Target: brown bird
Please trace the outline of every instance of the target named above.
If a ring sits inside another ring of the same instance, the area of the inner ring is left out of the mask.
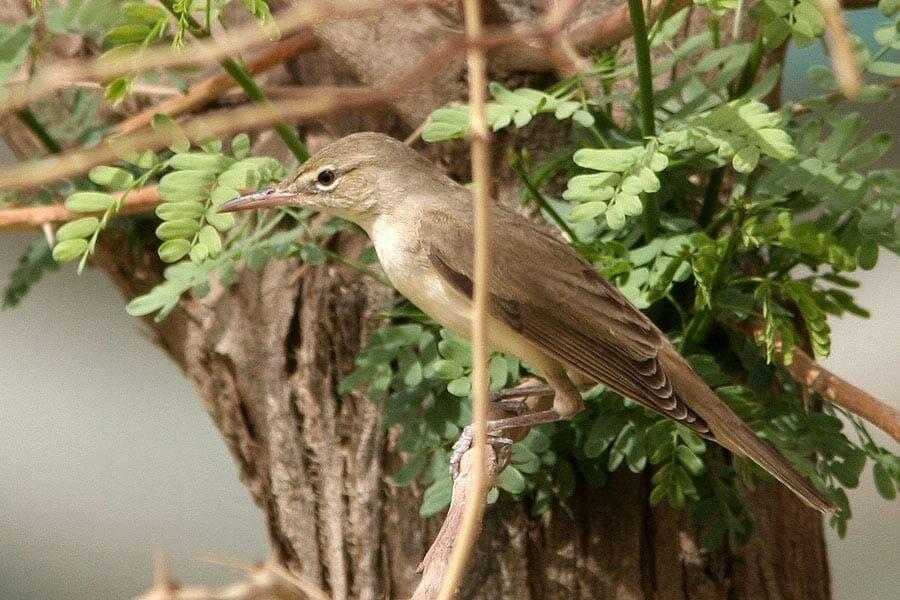
[[[552,409],[492,421],[491,432],[569,418],[582,410],[585,404],[572,378],[601,382],[617,392],[758,463],[812,507],[822,511],[835,511],[834,505],[767,443],[763,441],[702,381],[663,333],[567,244],[551,236],[521,216],[501,206],[493,206],[491,296],[488,332],[494,349],[517,356],[541,372],[555,391]],[[427,160],[397,140],[378,133],[359,133],[342,138],[320,150],[283,184],[226,202],[218,210],[229,211],[284,205],[311,208],[355,222],[371,237],[382,268],[397,290],[442,325],[463,336],[470,336],[473,283],[473,203],[471,192],[436,170]]]

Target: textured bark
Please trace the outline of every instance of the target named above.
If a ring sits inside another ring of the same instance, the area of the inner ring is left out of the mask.
[[[378,322],[377,313],[390,298],[384,287],[345,268],[332,266],[307,268],[289,260],[270,264],[260,272],[243,271],[237,283],[227,288],[215,287],[204,299],[187,299],[163,324],[148,323],[159,343],[196,383],[201,397],[236,461],[241,478],[265,515],[276,560],[325,588],[334,599],[409,598],[417,582],[416,568],[439,527],[439,518],[424,520],[417,515],[422,489],[392,486],[389,477],[402,463],[391,431],[383,430],[380,402],[357,393],[338,395],[337,382],[350,371],[356,354]],[[648,507],[649,477],[616,472],[604,489],[590,489],[581,483],[572,501],[533,518],[526,506],[502,502],[488,509],[484,528],[460,597],[492,599],[582,599],[592,598],[681,600],[744,599],[826,599],[830,593],[821,519],[778,485],[762,485],[749,498],[759,532],[745,548],[706,553],[699,548],[697,528],[684,511]],[[315,29],[323,44],[315,55],[298,58],[290,72],[305,83],[378,82],[406,69],[431,48],[441,29],[454,26],[452,12],[421,9],[411,12],[391,12],[350,22],[330,22]],[[428,88],[379,112],[338,116],[307,132],[312,138],[339,135],[359,128],[377,128],[405,136],[433,108],[463,94],[462,64],[453,64]],[[95,260],[129,298],[146,291],[159,280],[161,269],[153,249],[109,234]],[[452,173],[464,172],[464,146],[446,144],[429,152]],[[531,2],[493,2],[492,19],[526,18],[535,13]],[[538,128],[529,131],[530,146],[552,150],[556,133]],[[360,236],[341,235],[333,249],[354,255],[366,244]],[[514,196],[514,187],[501,169],[497,191],[500,198]],[[505,137],[496,143],[497,165],[503,165]],[[497,74],[513,84],[524,80],[520,74]],[[705,26],[701,16],[693,26]]]

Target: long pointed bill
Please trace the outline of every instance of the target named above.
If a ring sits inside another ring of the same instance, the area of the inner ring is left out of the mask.
[[[296,195],[276,188],[268,188],[227,201],[218,207],[216,211],[220,213],[227,212],[232,212],[250,209],[264,208],[283,205]]]

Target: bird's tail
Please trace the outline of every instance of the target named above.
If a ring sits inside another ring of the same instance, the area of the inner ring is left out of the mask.
[[[685,359],[669,344],[660,353],[659,358],[677,393],[697,414],[705,420],[717,442],[733,452],[751,459],[767,471],[810,506],[824,513],[836,512],[837,508],[829,499],[808,480],[797,472],[773,447],[758,437],[705,383],[693,370]]]

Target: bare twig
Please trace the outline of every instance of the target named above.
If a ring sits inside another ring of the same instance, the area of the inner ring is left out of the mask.
[[[262,565],[252,569],[248,572],[246,580],[216,589],[194,586],[179,586],[170,579],[167,568],[157,568],[153,588],[135,600],[258,600],[264,598],[270,598],[274,600],[329,600],[328,595],[311,583],[290,573],[275,565]]]
[[[578,54],[612,47],[631,37],[633,32],[627,3],[598,15],[577,21],[568,27],[564,33],[564,38],[569,45],[568,53]],[[519,43],[493,56],[499,65],[511,70],[544,71],[553,68],[556,61],[568,50],[564,46],[555,53],[548,52],[546,45],[539,40],[523,40]],[[661,15],[667,4],[667,0],[652,0],[647,9],[646,19],[648,27]],[[688,5],[691,0],[671,0],[669,12],[675,12]]]
[[[801,348],[795,346],[791,351],[793,359],[790,365],[784,365],[795,380],[808,389],[820,394],[829,401],[844,408],[886,432],[900,444],[900,412],[870,394],[839,377],[819,364]],[[758,338],[764,331],[764,323],[735,324],[735,327]],[[778,339],[776,349],[777,356],[781,357],[781,340]]]
[[[45,225],[60,224],[88,215],[84,213],[75,213],[67,209],[61,203],[43,206],[0,210],[0,231],[22,231],[41,230]],[[117,215],[130,215],[152,211],[160,202],[156,186],[149,186],[131,191]],[[94,214],[100,216],[102,211]]]
[[[519,43],[524,40],[543,39],[554,33],[543,26],[500,28],[469,42],[456,35],[448,35],[445,42],[413,68],[385,83],[374,87],[332,87],[310,88],[297,96],[304,101],[291,100],[236,108],[226,112],[198,118],[184,124],[181,129],[188,138],[195,139],[263,128],[287,119],[308,120],[351,108],[359,108],[382,104],[409,93],[431,80],[453,57],[468,47],[486,50]],[[92,149],[69,152],[62,156],[15,165],[0,169],[0,189],[7,191],[33,189],[56,180],[80,173],[96,165],[118,160],[120,156],[140,150],[160,148],[170,141],[168,133],[142,130],[116,137]]]
[[[801,103],[794,103],[791,107],[792,112],[796,115],[810,113],[813,109],[812,105]],[[829,104],[835,104],[849,99],[841,92],[836,92],[829,95],[824,100]],[[900,87],[900,78],[896,78],[879,83],[880,86],[889,89],[895,89]]]
[[[836,81],[841,92],[849,99],[855,99],[859,94],[863,85],[861,69],[857,62],[848,26],[844,18],[842,9],[838,0],[818,0],[823,14],[825,29],[825,39],[831,58]]]
[[[473,471],[468,483],[461,526],[450,553],[449,563],[438,593],[439,600],[451,600],[456,597],[458,588],[474,549],[485,508],[489,481],[485,461],[487,453],[487,427],[490,377],[488,369],[490,346],[488,331],[491,259],[490,239],[491,223],[490,174],[490,135],[486,117],[487,83],[487,57],[484,49],[471,45],[467,51],[468,91],[471,111],[470,124],[471,163],[474,195],[474,284],[471,333],[472,343],[472,406],[474,437],[472,447],[466,454],[472,453]],[[483,34],[481,0],[463,0],[466,37],[471,41],[481,38]]]
[[[115,126],[114,131],[119,134],[131,132],[149,124],[156,114],[167,114],[173,116],[201,108],[238,84],[229,73],[223,71],[191,87],[187,94],[172,97],[122,121]],[[256,75],[315,47],[316,41],[311,34],[305,33],[293,36],[277,43],[247,64],[247,70],[252,75]]]
[[[165,47],[149,49],[133,55],[86,61],[63,61],[44,67],[35,79],[10,89],[9,96],[0,106],[0,114],[25,106],[55,90],[67,87],[77,81],[88,80],[100,81],[131,73],[190,65],[213,63],[270,40],[276,32],[272,29],[261,28],[256,22],[250,22],[223,35],[195,42],[181,49]],[[346,18],[368,14],[390,7],[410,7],[435,4],[436,0],[308,0],[279,13],[275,19],[278,30],[286,34],[328,19]]]

